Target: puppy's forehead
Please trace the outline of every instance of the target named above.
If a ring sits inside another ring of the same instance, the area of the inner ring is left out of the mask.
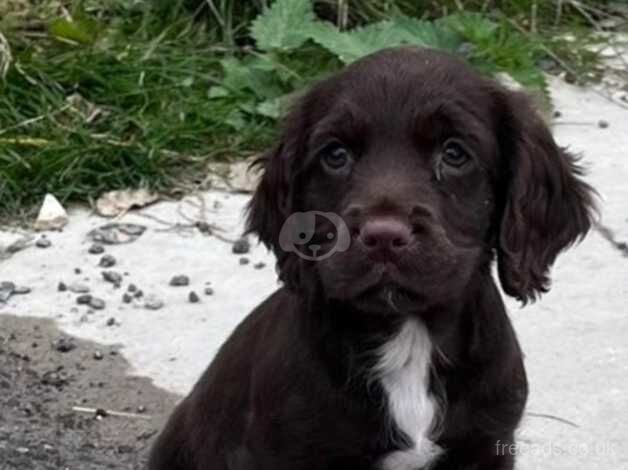
[[[462,61],[441,52],[410,48],[382,51],[352,64],[339,74],[321,84],[310,96],[314,110],[312,141],[324,140],[325,136],[332,134],[343,137],[364,139],[365,135],[377,139],[407,137],[425,139],[426,143],[433,143],[445,138],[455,136],[468,138],[471,144],[489,147],[495,123],[491,94],[494,84],[481,76]]]

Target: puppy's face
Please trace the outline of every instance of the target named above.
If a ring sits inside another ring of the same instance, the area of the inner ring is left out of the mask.
[[[316,86],[304,97],[288,119],[281,144],[266,161],[265,176],[251,205],[250,228],[276,250],[284,280],[297,284],[319,282],[328,297],[352,303],[365,312],[416,312],[460,298],[480,269],[487,269],[494,251],[500,252],[500,270],[505,289],[524,300],[547,287],[546,272],[558,251],[589,229],[590,190],[576,178],[577,169],[565,153],[561,152],[527,101],[504,90],[447,55],[425,50],[398,49],[381,52],[355,63],[340,74]],[[279,241],[305,235],[305,251],[291,253]],[[300,227],[299,221],[308,219],[307,227]],[[314,247],[314,257],[306,248]]]

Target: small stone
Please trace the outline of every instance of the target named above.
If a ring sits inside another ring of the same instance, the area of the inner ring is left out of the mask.
[[[620,97],[621,100],[628,103],[628,94],[625,94]]]
[[[132,295],[128,293],[124,293],[122,297],[122,299],[123,303],[128,304],[132,303],[133,297]]]
[[[188,296],[188,299],[190,303],[198,303],[200,300],[199,296],[193,291],[191,291]]]
[[[178,275],[173,277],[170,281],[169,285],[172,286],[179,287],[184,286],[188,286],[190,282],[190,280],[188,276],[184,275]]]
[[[31,288],[30,288],[26,286],[16,286],[13,291],[13,294],[18,295],[23,295],[28,294],[31,292]]]
[[[247,257],[241,257],[239,260],[239,264],[242,265],[247,265],[251,262],[250,261]]]
[[[56,371],[49,371],[44,373],[40,381],[45,385],[57,386],[58,387],[63,385],[68,382]]]
[[[5,281],[4,282],[0,282],[0,302],[5,302],[10,298],[14,291],[15,287],[16,287],[14,283]]]
[[[157,298],[153,296],[147,296],[144,301],[144,308],[148,309],[149,310],[157,310],[161,309],[164,305],[164,302]]]
[[[250,244],[247,238],[240,238],[233,243],[232,249],[232,253],[237,254],[245,254],[249,252],[250,250]]]
[[[555,118],[559,118],[562,117],[562,113],[558,110],[555,110],[553,113],[553,117]]]
[[[128,292],[133,293],[137,291],[138,289],[136,285],[132,283],[128,285],[127,290]]]
[[[58,291],[60,292],[64,292],[68,290],[68,289],[67,285],[63,282],[59,282],[57,288]]]
[[[72,339],[64,337],[60,337],[54,341],[52,345],[55,350],[62,353],[66,353],[71,351],[77,348]]]
[[[138,299],[143,297],[144,295],[144,294],[142,290],[138,290],[134,293],[134,297]]]
[[[72,283],[67,288],[70,292],[78,294],[85,294],[90,292],[90,288],[87,286],[83,284],[79,283]]]
[[[108,268],[114,266],[117,262],[116,258],[111,255],[105,255],[100,259],[99,264],[99,266],[104,268]]]
[[[137,408],[137,413],[142,414],[146,412],[146,407],[143,405],[139,405]]]
[[[52,244],[50,240],[44,237],[42,237],[38,239],[35,244],[38,248],[49,248]]]
[[[102,274],[103,279],[107,282],[109,282],[119,287],[123,280],[122,275],[114,271],[103,271]]]
[[[113,317],[109,317],[106,322],[106,326],[114,326],[116,322],[115,318]]]
[[[95,255],[104,253],[105,249],[104,249],[103,245],[97,243],[93,243],[88,250],[89,255],[90,254],[94,254]]]
[[[79,295],[76,300],[76,303],[80,305],[89,305],[92,300],[92,295],[88,294],[81,294],[83,295]]]
[[[604,120],[599,120],[598,123],[598,127],[604,129],[604,128],[608,128],[610,124],[609,123],[608,121]]]
[[[76,275],[80,275],[82,273],[81,269],[77,267],[77,268],[74,269],[74,272]]]
[[[102,360],[104,356],[103,356],[102,352],[98,351],[95,351],[93,354],[93,359],[98,360],[98,361]]]
[[[95,410],[95,419],[100,420],[107,417],[108,416],[108,412],[105,409],[99,408]]]
[[[209,287],[206,287],[204,290],[205,295],[209,296],[214,294],[214,292],[213,288]]]
[[[262,269],[267,265],[263,262],[258,262],[253,265],[254,269]]]
[[[94,297],[92,297],[88,305],[95,310],[101,310],[105,308],[106,304],[104,300]]]

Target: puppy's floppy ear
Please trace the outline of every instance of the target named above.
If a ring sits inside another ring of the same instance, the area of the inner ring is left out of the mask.
[[[501,157],[506,164],[505,187],[501,188],[504,202],[497,245],[499,277],[504,291],[525,303],[548,291],[550,286],[549,271],[557,255],[564,249],[585,236],[591,226],[594,209],[592,188],[580,179],[583,173],[574,156],[556,144],[548,128],[534,109],[529,99],[522,94],[501,92],[500,102],[502,110],[501,128],[499,133]]]
[[[261,168],[262,176],[257,188],[248,206],[246,233],[256,234],[264,245],[276,254],[279,277],[288,287],[295,287],[299,284],[300,266],[296,257],[283,250],[279,243],[281,230],[288,217],[294,210],[295,184],[301,159],[305,152],[306,131],[303,121],[302,111],[307,104],[302,100],[286,118],[279,143],[271,150],[255,161],[253,165]]]
[[[262,173],[260,181],[247,208],[248,214],[247,218],[246,233],[255,233],[266,247],[276,252],[280,249],[278,245],[279,234],[282,226],[289,214],[289,206],[290,184],[289,177],[290,165],[289,156],[284,151],[284,144],[280,143],[273,149],[254,161],[251,167],[260,169]]]

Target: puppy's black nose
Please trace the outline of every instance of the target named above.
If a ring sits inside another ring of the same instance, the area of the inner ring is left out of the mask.
[[[396,218],[390,217],[378,217],[366,221],[361,228],[358,236],[358,240],[366,249],[370,257],[377,260],[383,260],[397,256],[409,245],[413,242],[413,236],[411,227],[406,223]]]

